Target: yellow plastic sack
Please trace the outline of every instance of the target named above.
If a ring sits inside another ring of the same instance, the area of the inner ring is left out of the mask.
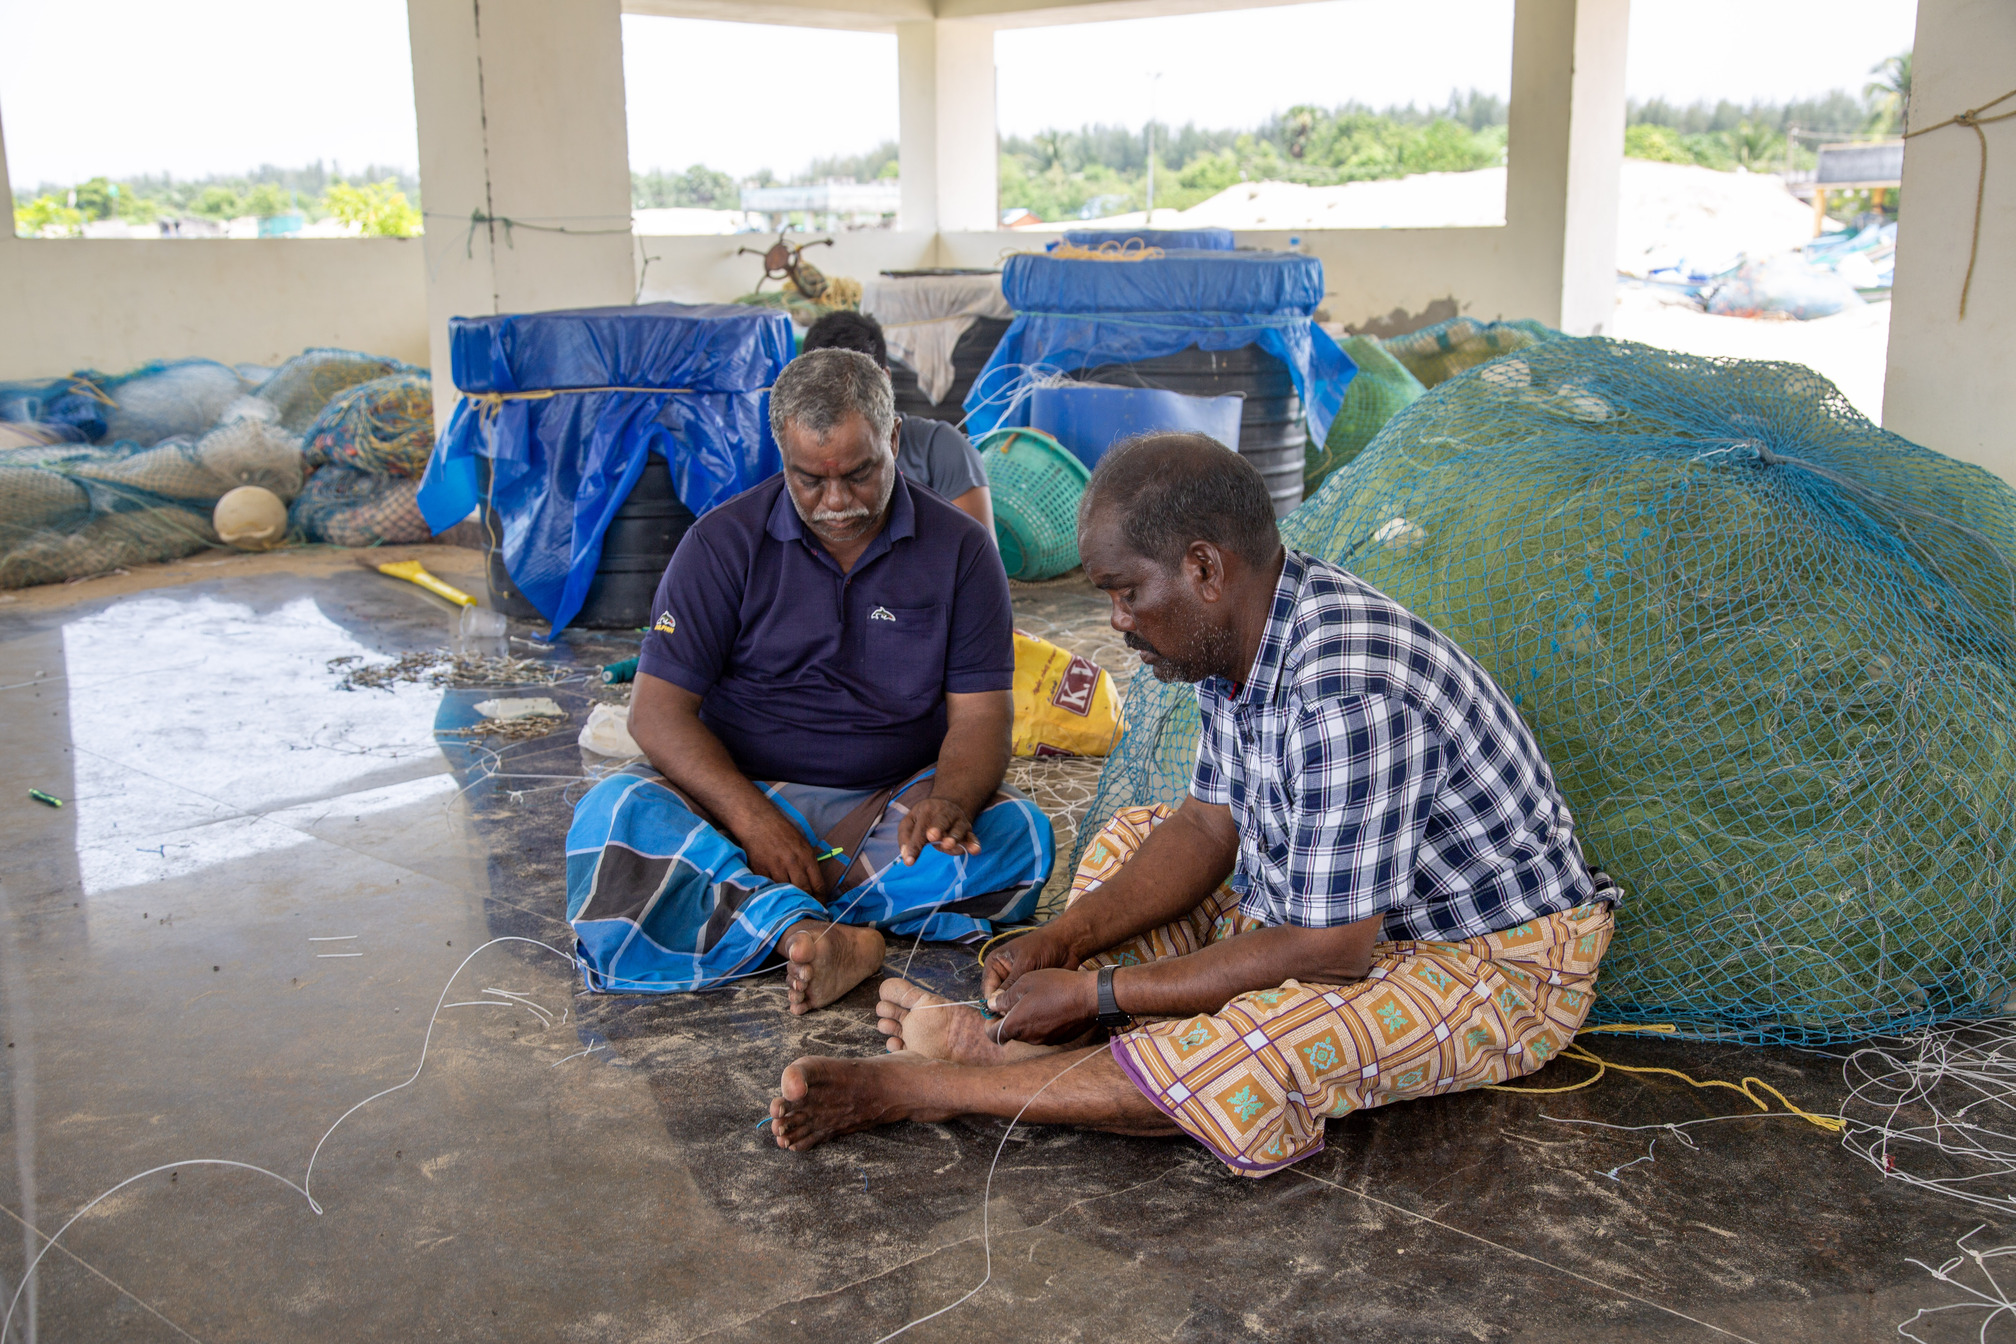
[[[1110,676],[1097,665],[1054,644],[1017,631],[1014,635],[1015,658],[1013,752],[1017,757],[1066,756],[1105,757],[1117,741],[1123,726],[1119,699]]]

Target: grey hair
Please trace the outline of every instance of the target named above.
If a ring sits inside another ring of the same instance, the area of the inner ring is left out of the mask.
[[[770,392],[769,413],[772,431],[781,445],[785,424],[794,424],[822,439],[851,414],[860,413],[878,445],[887,446],[896,420],[890,376],[872,357],[852,350],[828,348],[809,351],[792,360],[777,378]]]
[[[1127,545],[1137,554],[1166,567],[1175,564],[1193,541],[1207,541],[1258,566],[1270,562],[1282,544],[1266,483],[1252,462],[1201,434],[1162,432],[1137,436],[1113,447],[1101,458],[1080,500],[1077,529],[1082,539],[1096,509],[1109,508],[1115,512]]]

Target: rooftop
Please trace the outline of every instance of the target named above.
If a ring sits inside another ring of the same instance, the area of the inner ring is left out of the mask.
[[[0,598],[0,729],[17,797],[33,785],[67,801],[60,811],[21,800],[0,843],[0,979],[10,1066],[5,1211],[45,1232],[126,1177],[152,1171],[86,1211],[41,1264],[29,1313],[45,1340],[873,1340],[945,1307],[906,1340],[1500,1339],[1565,1337],[1617,1341],[1874,1339],[1962,1293],[1908,1262],[1941,1263],[1980,1213],[1888,1182],[1831,1134],[1779,1113],[1676,1131],[1618,1129],[1746,1113],[1743,1099],[1655,1074],[1611,1073],[1591,1088],[1548,1096],[1478,1092],[1364,1113],[1331,1125],[1327,1151],[1266,1181],[1231,1177],[1197,1145],[972,1121],[899,1125],[789,1155],[756,1129],[783,1064],[803,1053],[874,1054],[871,987],[803,1019],[786,1014],[781,981],[661,998],[585,995],[569,965],[562,858],[571,802],[600,763],[574,743],[588,706],[607,694],[593,670],[630,646],[579,635],[545,653],[516,626],[510,652],[555,666],[564,730],[516,744],[453,735],[497,685],[342,689],[345,673],[448,643],[450,615],[434,600],[328,551],[202,559]],[[1810,1054],[1595,1036],[1603,1058],[1731,1080],[1753,1074],[1815,1111],[1841,1105],[1840,1061]],[[1017,624],[1123,668],[1096,594],[1069,580],[1016,588]],[[1086,803],[1087,763],[1022,763],[1017,778],[1056,810]],[[948,992],[976,981],[970,952],[894,945],[890,956]],[[452,583],[481,584],[479,552],[427,546],[410,552]],[[1537,1089],[1571,1086],[1587,1068],[1561,1061],[1531,1080]]]

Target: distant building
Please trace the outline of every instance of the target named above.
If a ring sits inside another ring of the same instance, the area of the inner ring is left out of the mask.
[[[757,228],[749,212],[741,210],[720,210],[695,207],[654,207],[633,210],[633,233],[643,236],[686,235],[718,235],[748,232]]]
[[[870,182],[834,182],[797,186],[745,187],[741,193],[742,209],[759,217],[758,230],[766,230],[794,220],[810,228],[891,228],[900,206],[901,188],[898,180],[882,179]]]

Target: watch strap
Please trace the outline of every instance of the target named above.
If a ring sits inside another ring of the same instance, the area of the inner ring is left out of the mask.
[[[1131,1016],[1118,1008],[1112,985],[1112,979],[1117,967],[1109,965],[1100,968],[1097,974],[1097,1024],[1110,1030],[1119,1030],[1132,1024]]]

